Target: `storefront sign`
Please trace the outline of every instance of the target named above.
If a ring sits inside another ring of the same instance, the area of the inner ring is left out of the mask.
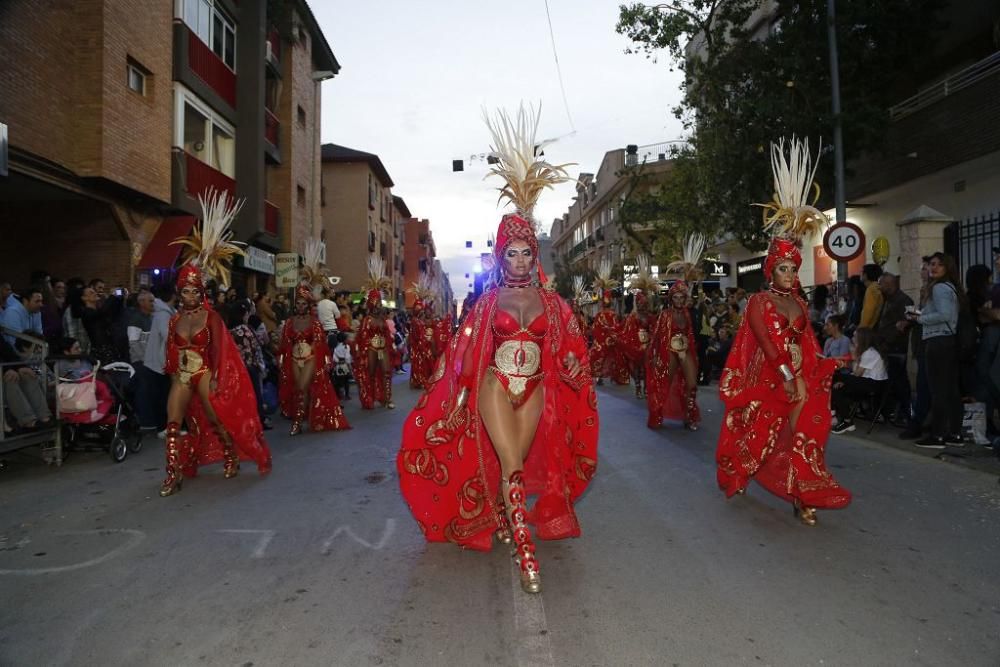
[[[749,273],[762,271],[763,269],[764,257],[760,257],[749,260],[742,261],[737,263],[737,276],[743,276]]]
[[[702,261],[701,266],[702,270],[707,277],[715,278],[728,277],[731,275],[731,267],[729,263],[711,259],[706,259]]]
[[[277,287],[282,289],[293,288],[299,283],[299,255],[296,253],[278,253],[274,258],[274,268],[275,282]]]
[[[245,250],[246,254],[243,258],[243,266],[248,269],[271,275],[275,275],[275,255],[253,246],[248,246]]]

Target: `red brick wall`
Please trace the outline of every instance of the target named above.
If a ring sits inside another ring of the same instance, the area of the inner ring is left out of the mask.
[[[169,201],[171,112],[171,2],[149,3],[136,0],[77,0],[71,3],[48,0],[5,0],[0,5],[0,116],[10,127],[11,146],[42,156],[82,176],[106,178],[164,201]],[[149,96],[145,99],[129,91],[126,84],[126,57],[131,54],[154,75],[148,80]]]

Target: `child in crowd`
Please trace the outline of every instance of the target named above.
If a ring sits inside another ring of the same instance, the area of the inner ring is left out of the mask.
[[[337,344],[333,351],[334,371],[333,379],[335,388],[339,396],[345,400],[350,400],[350,395],[349,390],[352,373],[352,362],[350,349],[347,343],[347,335],[343,332],[337,332]]]

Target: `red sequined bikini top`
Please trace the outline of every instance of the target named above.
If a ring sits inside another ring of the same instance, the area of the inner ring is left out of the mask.
[[[303,342],[311,344],[313,340],[313,328],[310,326],[303,330],[299,331],[295,330],[294,325],[289,325],[291,342],[294,343]]]
[[[174,343],[178,349],[189,349],[197,351],[205,351],[210,343],[211,339],[209,327],[205,326],[194,334],[189,340],[185,338],[175,330],[174,333]]]
[[[498,308],[493,321],[493,332],[496,339],[500,341],[511,340],[526,340],[543,338],[547,330],[547,323],[544,312],[541,313],[524,328],[521,327],[516,317],[505,311]]]

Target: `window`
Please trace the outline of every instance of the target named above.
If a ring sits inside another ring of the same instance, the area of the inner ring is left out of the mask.
[[[300,104],[297,108],[297,119],[300,126],[306,126],[306,113],[303,107]]]
[[[299,206],[306,206],[306,191],[304,187],[298,184],[296,189],[297,195],[297,202]]]
[[[221,118],[215,115],[211,109],[184,87],[177,85],[175,89],[175,118],[180,119],[175,129],[174,145],[181,147],[188,153],[231,178],[235,178],[235,133],[233,128]]]
[[[182,12],[181,18],[202,41],[209,46],[224,63],[235,72],[236,30],[234,22],[215,4],[214,0],[183,0],[179,6]]]
[[[144,96],[146,95],[146,79],[149,74],[148,70],[144,68],[131,58],[127,59],[127,86],[133,91]]]

